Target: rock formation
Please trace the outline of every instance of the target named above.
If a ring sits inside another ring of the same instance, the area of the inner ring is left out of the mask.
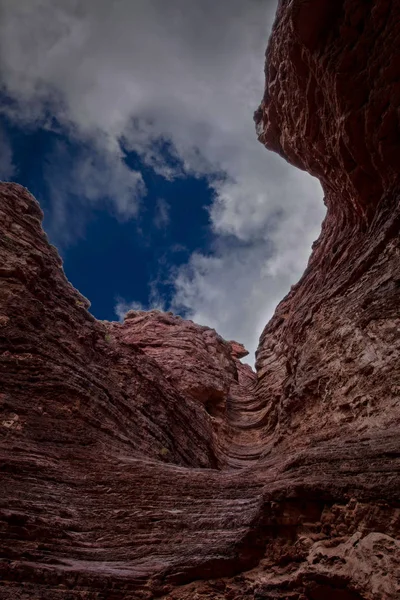
[[[398,59],[400,6],[390,0],[341,0],[281,0],[267,53],[265,95],[255,117],[260,142],[321,179],[328,213],[303,277],[282,302],[261,336],[255,373],[238,359],[246,352],[238,343],[225,341],[212,330],[167,313],[131,311],[122,324],[96,321],[88,311],[89,303],[66,280],[58,254],[41,229],[41,210],[33,197],[18,185],[0,183],[0,598],[10,600],[190,599],[239,600],[380,600],[400,598],[400,262],[399,143],[400,63]]]

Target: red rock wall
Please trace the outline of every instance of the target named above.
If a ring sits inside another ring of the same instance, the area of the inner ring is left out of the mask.
[[[367,1],[363,0],[292,0],[281,0],[274,29],[267,52],[266,76],[268,81],[263,101],[257,115],[259,138],[268,148],[280,154],[290,162],[318,177],[326,191],[328,204],[334,212],[358,220],[362,215],[368,220],[374,217],[376,206],[383,194],[395,192],[398,187],[400,160],[398,149],[399,130],[398,109],[400,101],[400,63],[398,59],[398,26],[400,15],[400,5],[390,0]]]
[[[294,164],[318,176],[324,188],[327,215],[304,276],[279,306],[272,321],[265,328],[257,355],[258,394],[268,398],[267,418],[274,443],[290,434],[290,443],[309,444],[310,439],[335,438],[339,432],[398,430],[400,414],[400,251],[399,240],[400,218],[399,191],[399,138],[395,123],[386,131],[386,120],[397,113],[400,100],[400,62],[395,59],[399,29],[400,6],[384,0],[374,3],[349,0],[342,2],[281,2],[267,54],[267,83],[263,101],[256,115],[259,140]]]
[[[183,580],[217,570],[223,574],[236,572],[242,560],[247,564],[254,558],[247,541],[261,502],[260,484],[243,476],[220,477],[219,468],[241,466],[257,459],[257,449],[245,439],[252,408],[255,373],[235,357],[245,354],[241,345],[224,341],[212,330],[158,312],[128,317],[123,325],[96,321],[87,310],[88,302],[66,280],[59,257],[41,229],[42,214],[36,201],[25,189],[13,184],[0,184],[0,307],[0,383],[1,481],[0,536],[2,557],[0,572],[6,583],[0,594],[15,598],[21,581],[27,581],[27,595],[54,594],[58,586],[100,589],[116,586],[123,593],[168,576]]]
[[[167,381],[186,398],[201,406],[207,414],[207,422],[213,433],[213,448],[216,459],[215,466],[235,468],[245,466],[258,459],[263,449],[261,436],[262,422],[264,415],[263,402],[257,401],[254,394],[256,379],[256,375],[249,365],[242,364],[238,358],[249,354],[240,343],[224,341],[214,330],[170,314],[155,310],[150,312],[140,311],[129,311],[123,324],[115,323],[106,324],[117,344],[140,349],[157,363]]]
[[[281,2],[267,53],[267,86],[256,120],[260,142],[319,177],[324,188],[328,213],[304,276],[285,298],[261,336],[255,373],[237,359],[246,352],[238,343],[225,341],[212,330],[158,311],[129,313],[123,324],[96,321],[87,310],[88,302],[66,280],[59,257],[41,229],[41,212],[35,200],[20,186],[0,183],[0,598],[10,600],[190,599],[239,600],[383,600],[400,598],[400,363],[400,273],[398,169],[397,88],[399,10],[396,2],[349,0],[339,2],[294,0]]]

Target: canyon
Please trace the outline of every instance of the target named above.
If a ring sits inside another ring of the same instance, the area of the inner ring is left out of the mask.
[[[59,256],[42,229],[42,211],[30,192],[16,184],[0,182],[0,599],[114,600],[125,599],[202,600],[380,600],[400,598],[400,160],[399,115],[400,93],[400,5],[390,0],[340,0],[281,0],[266,54],[265,94],[254,116],[259,141],[294,165],[320,178],[327,214],[303,276],[284,298],[261,335],[255,371],[241,361],[247,352],[239,342],[223,340],[214,330],[162,311],[129,311],[122,323],[95,320],[89,311],[90,303],[66,279]]]

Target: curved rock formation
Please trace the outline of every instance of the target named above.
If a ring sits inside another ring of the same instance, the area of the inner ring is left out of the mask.
[[[258,138],[268,147],[322,180],[328,212],[305,274],[280,305],[261,337],[255,373],[238,359],[246,352],[239,343],[225,341],[212,330],[158,311],[128,313],[123,324],[96,321],[87,310],[89,303],[66,281],[60,259],[42,231],[40,207],[25,189],[13,184],[0,184],[0,596],[9,600],[191,599],[238,600],[379,600],[400,598],[400,266],[398,172],[398,52],[399,7],[389,0],[366,1],[281,0],[267,55],[267,82],[264,99],[256,114]]]
[[[294,436],[302,443],[312,435],[336,438],[339,425],[341,432],[388,430],[399,425],[400,269],[398,238],[400,222],[400,208],[398,192],[400,172],[397,165],[399,136],[394,123],[387,134],[386,119],[399,109],[400,63],[394,59],[400,7],[383,0],[370,6],[362,2],[351,1],[332,3],[326,1],[281,3],[267,55],[267,84],[263,101],[255,116],[260,141],[296,165],[319,177],[324,190],[327,215],[307,269],[300,281],[280,305],[261,337],[257,360],[258,390],[270,402],[268,432],[274,430],[274,440],[291,432],[290,445]]]
[[[107,323],[108,329],[119,345],[123,344],[140,349],[157,363],[166,378],[181,394],[185,399],[190,399],[202,407],[209,416],[207,421],[213,432],[213,451],[216,459],[215,466],[219,468],[245,466],[259,458],[262,450],[261,428],[256,426],[264,414],[262,402],[257,404],[254,392],[256,376],[249,365],[242,364],[239,359],[249,354],[242,345],[235,341],[227,342],[211,329],[173,315],[155,310],[153,311],[129,311],[122,325],[118,323]]]

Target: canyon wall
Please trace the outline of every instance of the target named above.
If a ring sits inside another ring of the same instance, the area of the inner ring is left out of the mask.
[[[390,0],[365,1],[281,0],[267,52],[265,95],[255,115],[258,140],[287,160],[321,179],[328,212],[304,275],[280,304],[261,336],[255,372],[239,361],[246,351],[239,343],[222,339],[215,331],[167,313],[130,311],[122,324],[98,321],[89,314],[89,302],[67,282],[59,256],[42,230],[40,206],[27,190],[15,184],[0,184],[0,598],[10,600],[190,599],[239,600],[382,600],[400,597],[400,272],[399,133],[400,69],[399,54],[400,7]]]
[[[388,430],[398,427],[400,392],[399,356],[400,352],[400,266],[398,238],[400,221],[399,188],[399,150],[398,109],[400,98],[400,63],[397,59],[400,9],[395,3],[383,1],[369,3],[353,1],[332,3],[325,1],[281,2],[267,53],[266,71],[267,83],[263,100],[255,116],[259,140],[292,163],[318,177],[324,190],[327,214],[304,276],[281,304],[262,334],[257,356],[258,393],[268,399],[268,432],[276,441],[290,432],[290,442],[308,443],[310,435],[335,438],[339,425],[341,432]]]

